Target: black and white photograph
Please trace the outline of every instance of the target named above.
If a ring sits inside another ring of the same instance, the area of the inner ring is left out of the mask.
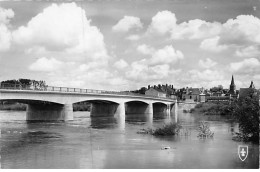
[[[0,170],[7,169],[184,169],[260,169],[259,155],[260,85],[260,0],[0,0]]]

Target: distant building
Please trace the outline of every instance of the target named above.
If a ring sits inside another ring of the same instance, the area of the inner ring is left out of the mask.
[[[202,103],[206,102],[206,94],[202,93],[199,95],[199,101]]]
[[[199,101],[200,100],[200,96],[198,96],[202,93],[201,92],[199,88],[186,88],[186,91],[184,95],[183,93],[183,99],[187,100],[190,99],[194,100],[195,101]]]
[[[251,81],[251,83],[249,87],[250,88],[240,88],[239,95],[239,99],[242,99],[246,97],[252,97],[250,98],[257,97],[259,98],[259,91],[255,89],[255,87],[253,83],[253,81]]]
[[[169,97],[174,99],[178,98],[176,96],[176,89],[174,89],[173,85],[171,85],[165,84],[167,85],[162,85],[161,88],[161,90],[165,92],[166,93],[166,97]]]
[[[145,95],[153,96],[158,97],[166,97],[166,92],[162,91],[160,87],[155,86],[153,87],[148,87],[148,89],[149,90],[145,91]]]
[[[207,97],[206,100],[208,102],[213,102],[226,101],[230,101],[232,98],[229,96],[209,96],[211,97]]]

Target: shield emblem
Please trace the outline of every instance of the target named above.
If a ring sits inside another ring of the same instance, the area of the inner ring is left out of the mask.
[[[248,153],[248,146],[245,146],[239,145],[238,149],[238,153],[239,157],[241,160],[241,161],[245,161],[246,157],[247,159]]]

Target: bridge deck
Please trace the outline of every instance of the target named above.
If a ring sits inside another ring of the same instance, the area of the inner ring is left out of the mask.
[[[45,93],[72,94],[90,95],[117,96],[125,97],[150,99],[159,100],[170,101],[174,101],[177,100],[169,97],[162,97],[147,95],[135,93],[133,93],[129,91],[113,91],[101,90],[87,89],[75,88],[63,87],[47,86],[35,87],[37,86],[32,87],[32,86],[17,84],[1,84],[0,87],[0,91],[7,92],[25,92],[32,93],[32,92],[40,94]]]

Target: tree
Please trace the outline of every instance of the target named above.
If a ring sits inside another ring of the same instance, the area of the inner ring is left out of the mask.
[[[140,94],[146,94],[144,93],[148,90],[147,89],[146,87],[142,87],[139,91]]]
[[[234,117],[238,120],[240,133],[242,135],[242,139],[246,141],[250,141],[259,142],[259,113],[260,109],[259,102],[259,98],[257,97],[251,98],[249,96],[239,100],[236,104],[233,113]]]
[[[37,89],[37,90],[41,89],[45,89],[47,86],[45,82],[45,81],[40,80],[40,81],[28,79],[24,79],[20,78],[21,79],[15,80],[16,79],[3,81],[1,83],[2,88],[3,87],[11,87],[25,89]]]

